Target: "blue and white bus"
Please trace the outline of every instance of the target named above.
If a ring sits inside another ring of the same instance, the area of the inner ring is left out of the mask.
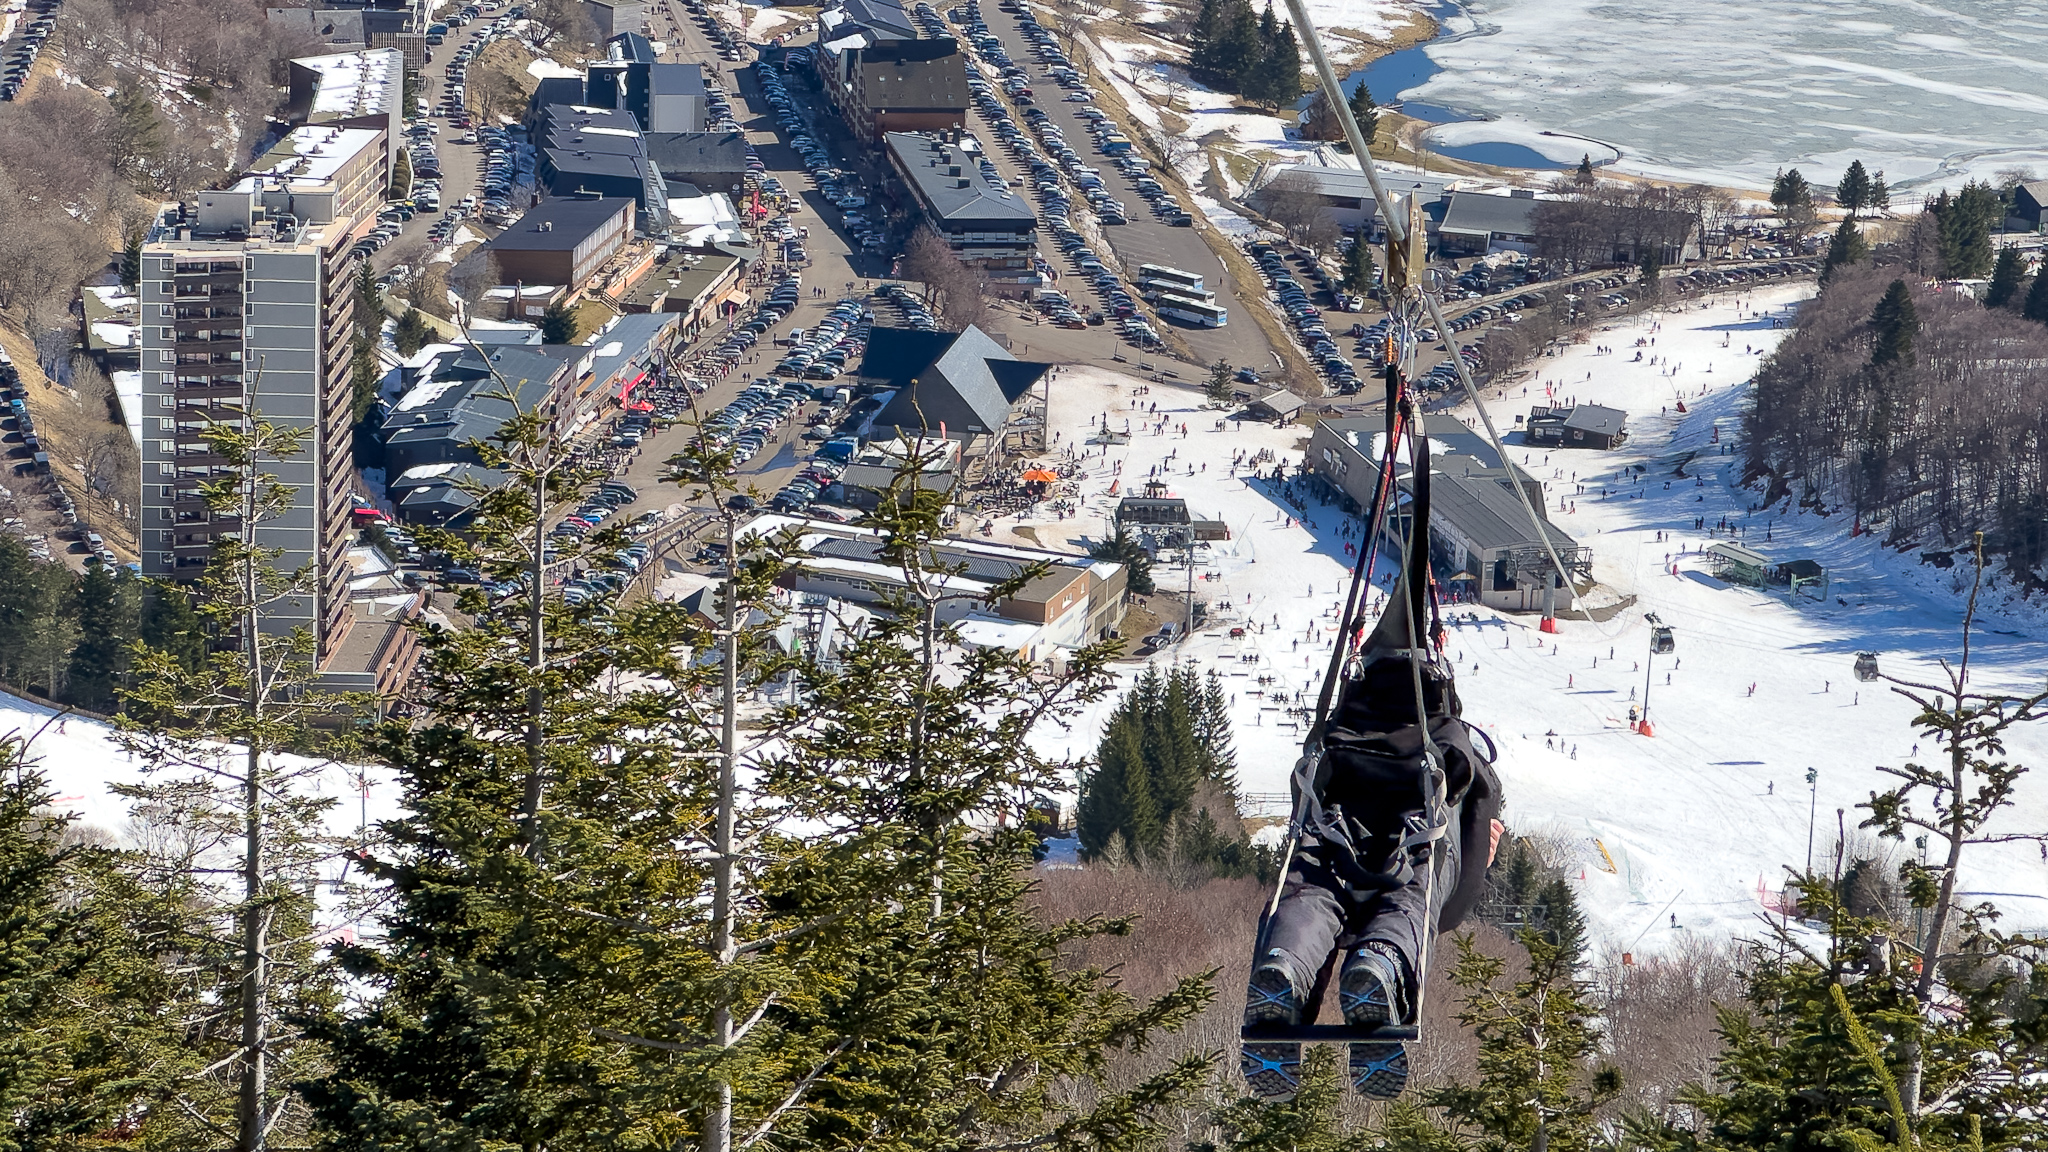
[[[1161,317],[1178,320],[1201,327],[1219,328],[1227,324],[1227,310],[1210,300],[1206,301],[1163,292],[1155,298],[1154,306]]]
[[[1137,279],[1141,282],[1152,281],[1163,287],[1172,286],[1185,290],[1189,295],[1198,296],[1206,294],[1202,276],[1170,267],[1142,263],[1137,270]]]

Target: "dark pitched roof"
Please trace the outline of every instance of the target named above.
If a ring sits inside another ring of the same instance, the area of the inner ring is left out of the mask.
[[[622,212],[630,211],[634,201],[626,198],[582,198],[565,197],[547,200],[529,211],[485,246],[487,250],[533,251],[572,251],[587,237],[601,229]]]
[[[876,55],[881,45],[859,50],[855,66],[861,74],[861,90],[866,104],[870,109],[891,110],[939,110],[964,111],[970,101],[965,72],[956,52],[935,59],[922,56]],[[951,41],[911,41],[916,44],[941,43],[951,45]]]
[[[901,5],[891,0],[845,0],[842,8],[848,20],[855,25],[880,32],[891,32],[907,38],[914,38],[917,34],[915,27]]]
[[[1432,519],[1449,526],[1481,549],[1492,549],[1537,546],[1526,509],[1500,478],[1484,476],[1469,477],[1432,470],[1430,487]],[[1558,548],[1576,547],[1575,541],[1561,529],[1544,520],[1544,531]]]
[[[1050,365],[1020,361],[979,329],[971,326],[958,334],[910,333],[914,336],[940,336],[945,345],[920,367],[913,367],[932,346],[926,341],[879,339],[894,329],[874,329],[860,375],[887,377],[896,391],[873,420],[874,428],[918,432],[945,430],[948,436],[996,432],[1006,423],[1013,405],[1048,369]],[[876,361],[879,341],[883,357],[894,355],[899,359]]]
[[[872,329],[859,372],[860,377],[876,379],[886,389],[900,388],[931,366],[953,341],[955,334],[938,331],[922,331],[914,329],[877,327]]]
[[[1530,197],[1450,192],[1439,230],[1461,233],[1528,235],[1534,232],[1533,218],[1538,201]]]
[[[607,56],[613,61],[652,64],[657,58],[649,38],[639,33],[628,32],[615,35],[607,41]]]
[[[1581,404],[1574,407],[1565,422],[1566,428],[1607,436],[1619,435],[1623,429],[1627,415],[1625,411],[1592,404]]]

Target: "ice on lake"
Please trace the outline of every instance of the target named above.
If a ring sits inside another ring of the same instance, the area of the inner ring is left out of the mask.
[[[1779,167],[1801,166],[1816,183],[1832,182],[1853,158],[1884,170],[1894,191],[1924,193],[2017,166],[2048,172],[2048,143],[2041,131],[2048,107],[2048,4],[1983,0],[1924,0],[1911,4],[1855,0],[1794,0],[1773,4],[1702,3],[1693,0],[1477,0],[1442,15],[1445,36],[1419,49],[1433,66],[1399,94],[1412,103],[1497,122],[1495,130],[1462,125],[1455,144],[1529,145],[1536,133],[1549,132],[1607,142],[1621,153],[1620,168],[1652,175],[1766,188]],[[1578,146],[1562,142],[1536,151],[1553,158]]]

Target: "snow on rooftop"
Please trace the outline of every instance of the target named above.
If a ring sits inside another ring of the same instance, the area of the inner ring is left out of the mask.
[[[527,71],[537,79],[566,78],[582,79],[584,74],[581,70],[558,63],[551,59],[543,57],[532,60],[527,66]]]
[[[460,381],[427,381],[416,385],[405,393],[398,401],[394,410],[398,412],[412,411],[432,404],[445,394],[459,385]]]
[[[398,478],[395,486],[409,486],[418,482],[450,474],[462,466],[461,462],[438,462],[416,466],[403,471]]]
[[[142,405],[143,379],[140,370],[122,370],[109,373],[126,425],[139,449],[141,443],[143,422]]]
[[[110,347],[126,348],[133,345],[138,329],[133,325],[107,321],[96,321],[91,324],[91,332]]]
[[[403,75],[403,54],[396,49],[384,48],[295,59],[294,63],[315,71],[318,75],[309,116],[316,120],[333,117],[379,114],[396,110],[402,95]]]
[[[307,125],[295,129],[253,165],[250,176],[272,182],[282,177],[295,184],[315,184],[329,182],[349,163],[368,148],[381,147],[382,133],[375,129]],[[236,185],[236,190],[253,190],[253,181],[246,179]]]
[[[96,296],[110,309],[119,309],[138,306],[138,298],[126,287],[118,285],[109,286],[93,286],[83,289]]]

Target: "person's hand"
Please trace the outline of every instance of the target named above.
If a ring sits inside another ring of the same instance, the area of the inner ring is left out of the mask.
[[[1500,841],[1505,831],[1505,824],[1497,818],[1490,821],[1489,842],[1489,853],[1488,862],[1489,866],[1494,862]]]

